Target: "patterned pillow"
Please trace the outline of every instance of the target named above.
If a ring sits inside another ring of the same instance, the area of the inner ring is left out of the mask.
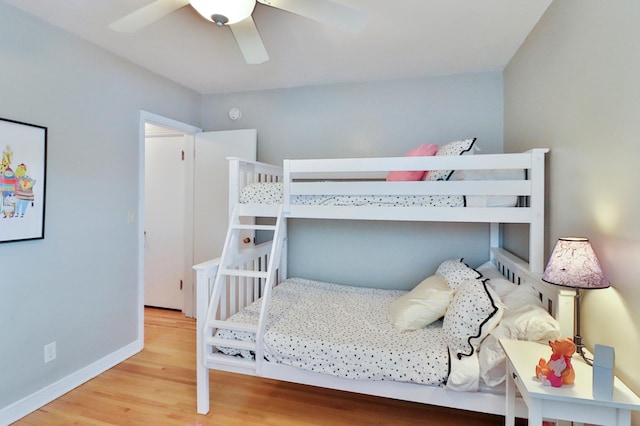
[[[478,279],[482,277],[482,274],[463,263],[463,258],[453,259],[442,262],[436,271],[436,274],[442,276],[446,279],[448,284],[452,289],[457,290],[462,284],[471,279]]]
[[[387,176],[387,181],[422,181],[425,175],[424,169],[419,171],[390,171]],[[415,148],[404,156],[406,157],[417,156],[434,156],[438,150],[438,144],[424,144]]]
[[[463,140],[452,142],[442,146],[437,150],[436,156],[452,156],[461,155],[465,152],[469,152],[477,138]],[[426,173],[423,180],[427,181],[448,180],[451,175],[453,174],[454,170],[433,170]]]
[[[487,286],[485,281],[474,279],[466,282],[459,288],[444,316],[443,325],[443,331],[451,351],[460,359],[464,356],[471,356],[485,337],[496,327],[504,312],[504,307],[499,297],[491,288]]]

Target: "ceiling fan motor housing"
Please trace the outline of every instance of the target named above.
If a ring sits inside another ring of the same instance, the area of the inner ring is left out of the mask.
[[[226,16],[218,14],[214,14],[211,16],[211,20],[216,23],[217,26],[223,26],[223,25],[228,23],[229,20],[228,19]]]
[[[250,16],[255,8],[256,0],[190,0],[191,6],[203,17],[219,26],[234,24],[243,20]]]

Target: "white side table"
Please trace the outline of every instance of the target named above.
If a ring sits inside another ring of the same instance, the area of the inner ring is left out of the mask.
[[[592,394],[592,368],[577,355],[571,360],[575,371],[575,381],[573,385],[556,388],[544,385],[535,378],[535,368],[540,358],[549,359],[551,352],[549,346],[533,342],[501,339],[500,343],[507,356],[506,407],[505,425],[513,426],[515,419],[515,401],[516,387],[528,407],[529,426],[541,426],[543,418],[603,425],[631,425],[631,411],[640,409],[640,398],[615,377],[613,396],[612,400],[595,400]]]

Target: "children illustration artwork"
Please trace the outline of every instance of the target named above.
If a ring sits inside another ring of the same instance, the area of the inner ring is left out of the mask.
[[[10,145],[6,145],[3,151],[0,167],[0,219],[22,219],[28,214],[29,208],[34,206],[36,201],[33,189],[37,181],[29,176],[29,170],[27,164],[23,163],[17,164],[14,172],[14,153]]]
[[[46,171],[47,127],[0,118],[0,243],[40,239],[44,238]]]

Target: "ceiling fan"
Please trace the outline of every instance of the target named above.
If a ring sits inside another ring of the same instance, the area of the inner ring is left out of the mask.
[[[189,4],[202,16],[219,27],[226,26],[230,28],[245,59],[248,64],[259,64],[268,60],[269,58],[252,16],[256,4],[255,0],[156,0],[151,3],[128,14],[109,25],[112,30],[120,32],[134,32],[158,20],[180,8]],[[337,27],[348,32],[357,33],[363,29],[366,23],[366,14],[358,10],[335,3],[329,0],[256,0],[259,3],[296,14],[316,21],[325,24]]]

